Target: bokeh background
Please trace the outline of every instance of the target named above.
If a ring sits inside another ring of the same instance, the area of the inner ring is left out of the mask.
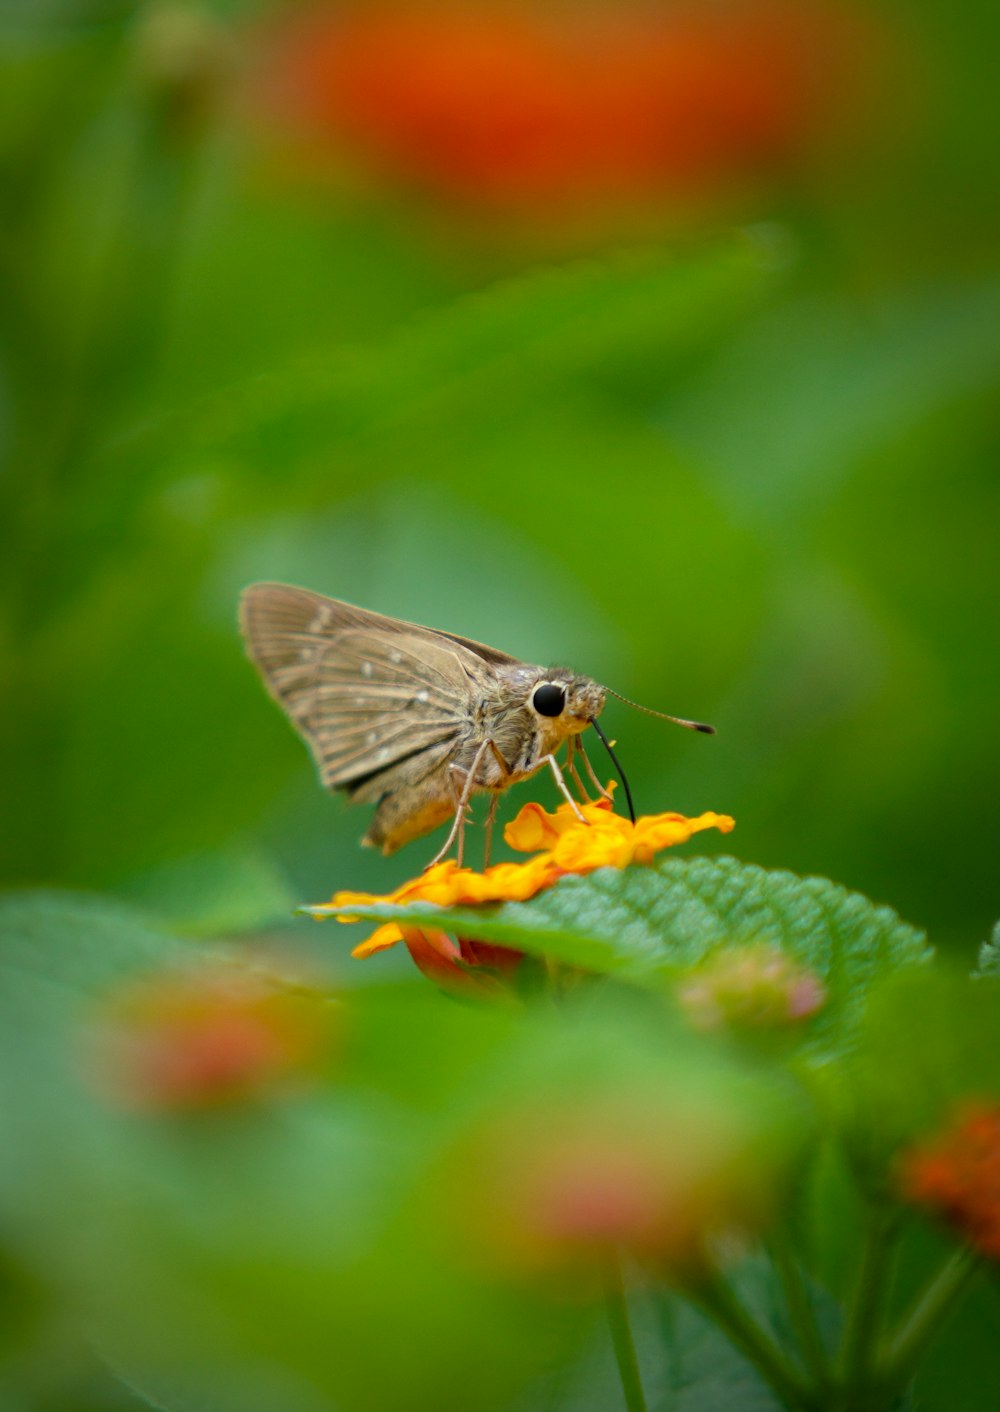
[[[893,906],[965,969],[999,913],[1000,148],[995,97],[1000,18],[991,0],[346,0],[338,5],[245,0],[0,0],[0,885],[56,889],[46,902],[13,898],[5,1005],[0,1323],[0,1412],[133,1412],[140,1404],[108,1364],[171,1407],[257,1409],[539,1407],[508,1400],[553,1354],[553,1307],[474,1297],[427,1234],[420,1193],[477,1074],[508,1073],[514,1098],[555,1069],[573,1077],[619,1063],[631,1089],[661,1042],[613,1007],[578,1033],[521,1037],[508,1015],[444,1003],[402,954],[352,962],[349,932],[291,916],[339,888],[386,890],[421,868],[437,844],[426,839],[388,861],[357,846],[367,815],[322,792],[307,753],[246,662],[235,623],[239,590],[254,579],[282,579],[592,675],[648,706],[716,723],[716,739],[689,734],[611,702],[605,714],[642,811],[730,812],[738,830],[715,845],[753,863],[826,875]],[[346,1059],[324,1090],[205,1126],[131,1123],[64,1075],[88,996],[220,935],[251,955],[303,957],[335,989],[365,982]],[[996,1308],[985,1293],[925,1377],[920,1406],[975,1412],[995,1372]],[[932,1093],[944,1050],[920,1019],[887,1027],[908,1056],[898,1088]],[[857,1237],[835,1191],[823,1239],[834,1274],[857,1259]],[[617,1406],[613,1367],[584,1371],[580,1405]],[[682,1329],[712,1377],[736,1357]],[[503,806],[556,797],[542,778]]]
[[[240,932],[244,918],[324,898],[334,887],[390,887],[424,863],[429,843],[388,862],[356,848],[366,818],[320,791],[306,753],[245,662],[234,619],[243,584],[282,578],[382,611],[476,637],[530,660],[567,663],[654,707],[715,722],[716,740],[690,735],[612,703],[605,714],[642,810],[730,811],[739,827],[724,846],[746,860],[828,875],[890,904],[968,959],[997,914],[1000,441],[1000,149],[996,142],[996,8],[979,0],[690,0],[303,6],[228,1],[8,0],[0,7],[3,325],[0,358],[3,881],[103,890],[135,899],[190,930]]]

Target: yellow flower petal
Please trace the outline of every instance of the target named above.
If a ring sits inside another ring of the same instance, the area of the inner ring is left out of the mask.
[[[387,949],[403,940],[403,932],[397,923],[390,922],[382,925],[364,941],[353,949],[352,954],[355,958],[365,958],[378,952]]]
[[[559,835],[560,830],[555,827],[555,818],[536,803],[529,803],[522,807],[517,816],[504,828],[504,839],[510,847],[520,852],[537,852],[543,849],[550,848]]]
[[[608,866],[624,868],[633,860],[632,825],[629,821],[610,816],[607,823],[577,824],[576,828],[563,834],[552,851],[554,860],[563,872],[584,873]]]
[[[531,802],[522,807],[517,816],[505,827],[504,837],[509,846],[520,852],[533,852],[553,848],[558,839],[566,833],[582,826],[577,810],[566,803],[559,805],[554,813],[550,813],[537,803]],[[593,823],[615,817],[611,800],[601,800],[591,804],[576,806],[587,821]]]
[[[392,896],[391,900],[397,902],[424,901],[443,906],[452,905],[456,900],[456,879],[466,870],[460,869],[455,859],[450,859],[433,866],[412,880],[399,887]]]
[[[499,901],[525,901],[556,880],[560,873],[547,853],[543,853],[524,863],[507,863],[495,865],[480,875],[472,873],[464,881],[464,894],[462,900],[469,903]]]
[[[655,854],[663,849],[686,841],[695,833],[713,827],[728,833],[734,826],[734,820],[730,817],[708,812],[692,820],[676,813],[668,813],[640,818],[635,825],[635,842],[634,859],[640,863],[648,863]]]

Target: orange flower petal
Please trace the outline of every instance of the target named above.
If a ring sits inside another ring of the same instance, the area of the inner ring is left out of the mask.
[[[635,826],[635,860],[641,863],[649,862],[656,853],[665,848],[687,841],[694,833],[713,827],[728,833],[734,825],[734,821],[728,816],[706,813],[695,819],[689,819],[677,813],[665,813],[661,815],[642,817]]]
[[[397,923],[390,922],[382,925],[364,941],[353,949],[352,955],[357,958],[364,958],[383,950],[387,949],[403,940],[403,932]]]
[[[465,870],[460,869],[455,859],[449,859],[430,868],[396,890],[391,899],[396,902],[425,901],[441,906],[452,905],[456,899],[456,880]]]
[[[499,901],[503,900],[516,901],[525,901],[558,879],[559,871],[548,854],[544,853],[522,864],[514,863],[499,864],[488,870],[484,876],[488,883],[487,893],[480,900],[469,894],[467,900]]]
[[[609,825],[615,823],[624,827],[607,826],[596,823],[578,826],[561,837],[553,851],[553,858],[563,871],[571,873],[584,873],[606,866],[623,868],[633,860],[632,826],[629,822],[610,816]]]
[[[957,1110],[943,1129],[902,1156],[900,1176],[904,1197],[930,1208],[963,1235],[973,1247],[994,1259],[1000,1259],[1000,1106],[989,1100],[970,1101]]]
[[[521,852],[537,852],[543,849],[550,848],[561,832],[556,826],[556,819],[536,803],[528,803],[521,809],[516,817],[504,828],[504,839],[511,848]]]

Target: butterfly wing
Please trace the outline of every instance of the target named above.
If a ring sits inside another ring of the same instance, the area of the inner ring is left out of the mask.
[[[241,622],[248,650],[271,692],[311,748],[325,787],[347,790],[355,800],[379,800],[401,787],[417,784],[447,761],[467,736],[471,727],[470,704],[493,679],[495,668],[472,644],[289,585],[254,584],[242,595]]]

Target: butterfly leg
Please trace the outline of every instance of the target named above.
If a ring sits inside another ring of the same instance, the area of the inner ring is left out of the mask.
[[[567,786],[555,757],[551,753],[540,758],[538,762],[539,766],[548,763],[552,770],[558,788],[578,820],[583,823],[589,823],[582,813],[579,806],[572,796]]]
[[[577,789],[581,803],[588,804],[593,803],[581,779],[575,763],[575,755],[576,743],[574,737],[570,736],[567,742],[567,751],[566,768],[572,779]]]
[[[469,801],[480,764],[491,742],[487,739],[479,746],[471,766],[467,771],[462,766],[450,765],[453,783],[456,772],[465,776],[461,791],[456,801],[456,808],[453,823],[443,846],[425,867],[426,871],[444,859],[458,837],[457,860],[460,867],[462,863],[464,839],[464,828]]]
[[[483,864],[484,869],[489,866],[490,860],[493,829],[499,801],[499,793],[493,793],[490,803],[485,823],[484,855]]]
[[[581,740],[575,740],[575,747],[583,761],[590,779],[602,798],[611,802],[612,796],[600,781],[587,755]]]
[[[459,868],[463,865],[465,832],[466,825],[468,821],[462,801],[462,790],[464,789],[465,773],[460,766],[452,765],[448,768],[454,801],[454,821],[448,838],[455,838],[457,833],[456,850],[456,863]],[[463,777],[461,789],[458,781],[459,776]],[[438,861],[440,855],[436,855],[434,862]]]

